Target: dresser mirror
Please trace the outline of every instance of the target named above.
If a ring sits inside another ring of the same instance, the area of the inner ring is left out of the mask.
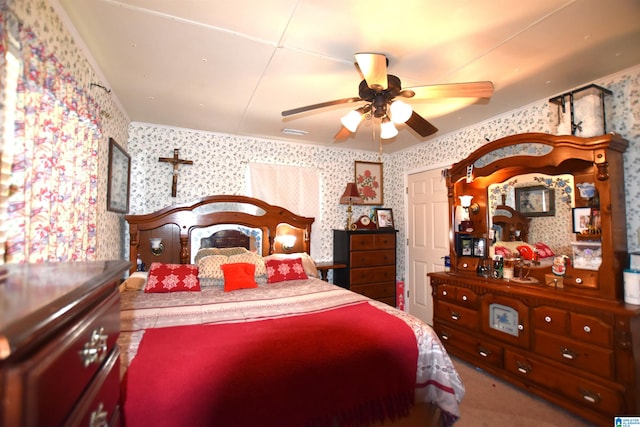
[[[591,138],[531,133],[511,136],[488,143],[448,169],[447,180],[451,220],[450,258],[453,272],[477,275],[484,259],[493,257],[497,250],[504,251],[510,257],[524,257],[521,246],[527,246],[537,260],[531,268],[529,277],[536,286],[557,286],[557,281],[549,282],[548,278],[553,276],[552,265],[557,256],[564,255],[569,259],[563,279],[562,291],[615,299],[621,298],[622,272],[628,261],[626,238],[626,220],[623,179],[623,155],[628,143],[617,135],[609,134]],[[586,225],[576,221],[594,220],[596,214],[598,223],[595,232],[585,234]],[[533,206],[529,210],[523,203],[523,193],[532,198]],[[487,251],[475,251],[483,241]],[[519,224],[524,232],[520,233],[513,224]],[[509,229],[508,233],[500,230],[496,225]],[[510,215],[513,220],[505,219]]]
[[[529,188],[543,188],[553,192],[554,204],[554,211],[552,216],[530,216],[527,239],[520,239],[518,235],[515,240],[523,240],[531,244],[538,242],[543,242],[553,249],[556,253],[571,253],[571,243],[577,239],[573,231],[573,209],[575,205],[575,185],[573,175],[569,174],[552,175],[534,173],[515,176],[500,182],[490,184],[487,189],[488,211],[488,222],[489,230],[493,230],[495,235],[492,241],[511,240],[507,234],[492,222],[495,214],[503,214],[498,207],[503,206],[508,206],[518,211],[520,210],[516,200],[516,193],[518,189]]]

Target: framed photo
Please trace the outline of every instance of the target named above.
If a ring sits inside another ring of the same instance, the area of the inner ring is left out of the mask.
[[[113,138],[109,138],[108,182],[107,195],[107,210],[120,213],[128,213],[129,209],[130,181],[130,169],[131,163],[130,156],[126,152]]]
[[[394,228],[394,222],[393,218],[392,209],[380,208],[375,210],[377,228]]]
[[[482,238],[474,238],[473,241],[473,256],[478,257],[484,257],[485,255],[485,240]]]
[[[584,207],[580,208],[572,208],[573,230],[574,233],[585,234],[587,233],[591,224],[592,220],[592,209],[588,207]]]
[[[555,216],[555,193],[554,189],[543,186],[534,186],[530,187],[515,187],[515,194],[516,210],[526,216],[530,217]]]
[[[361,204],[366,205],[383,205],[383,170],[382,163],[355,161],[355,182],[359,193],[363,200]]]
[[[466,237],[460,237],[459,244],[459,255],[462,256],[472,256],[473,254],[473,238],[465,236]]]

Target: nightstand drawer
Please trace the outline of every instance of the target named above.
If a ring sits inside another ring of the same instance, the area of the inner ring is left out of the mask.
[[[351,268],[365,267],[383,265],[395,265],[396,258],[395,257],[395,250],[376,250],[374,251],[355,251],[350,254],[350,264]]]
[[[46,346],[36,355],[20,368],[26,371],[26,387],[34,398],[28,400],[25,413],[26,425],[61,425],[96,373],[102,366],[106,358],[114,347],[120,330],[120,317],[119,294],[115,291],[112,296],[106,299],[73,328],[68,330],[56,341]]]
[[[374,283],[388,281],[393,281],[395,284],[395,265],[386,266],[365,268],[354,268],[350,270],[350,282],[352,286],[354,285]]]

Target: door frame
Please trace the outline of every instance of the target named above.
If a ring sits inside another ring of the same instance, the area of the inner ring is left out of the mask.
[[[405,241],[402,242],[404,255],[404,267],[403,276],[405,279],[404,293],[403,297],[404,297],[406,311],[408,311],[408,295],[409,287],[406,282],[406,281],[409,276],[409,261],[408,247],[406,239],[408,238],[409,224],[407,220],[409,207],[408,206],[408,181],[409,175],[430,171],[446,169],[450,168],[455,162],[442,162],[434,164],[406,170],[403,175],[403,186],[405,190],[403,201],[404,219],[405,217],[404,226],[404,231]]]

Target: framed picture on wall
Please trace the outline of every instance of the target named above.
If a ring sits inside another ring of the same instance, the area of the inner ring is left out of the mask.
[[[130,181],[130,156],[126,152],[113,138],[109,138],[108,182],[107,193],[107,210],[120,213],[128,213],[129,209]]]
[[[533,186],[529,187],[516,187],[515,192],[516,210],[526,216],[532,217],[551,216],[555,216],[555,193],[553,188],[549,188],[545,186]]]
[[[572,213],[573,233],[586,234],[588,231],[592,221],[592,209],[589,207],[583,207],[579,208],[573,208]]]
[[[355,161],[355,181],[358,191],[362,198],[362,205],[383,205],[383,172],[382,163]]]

